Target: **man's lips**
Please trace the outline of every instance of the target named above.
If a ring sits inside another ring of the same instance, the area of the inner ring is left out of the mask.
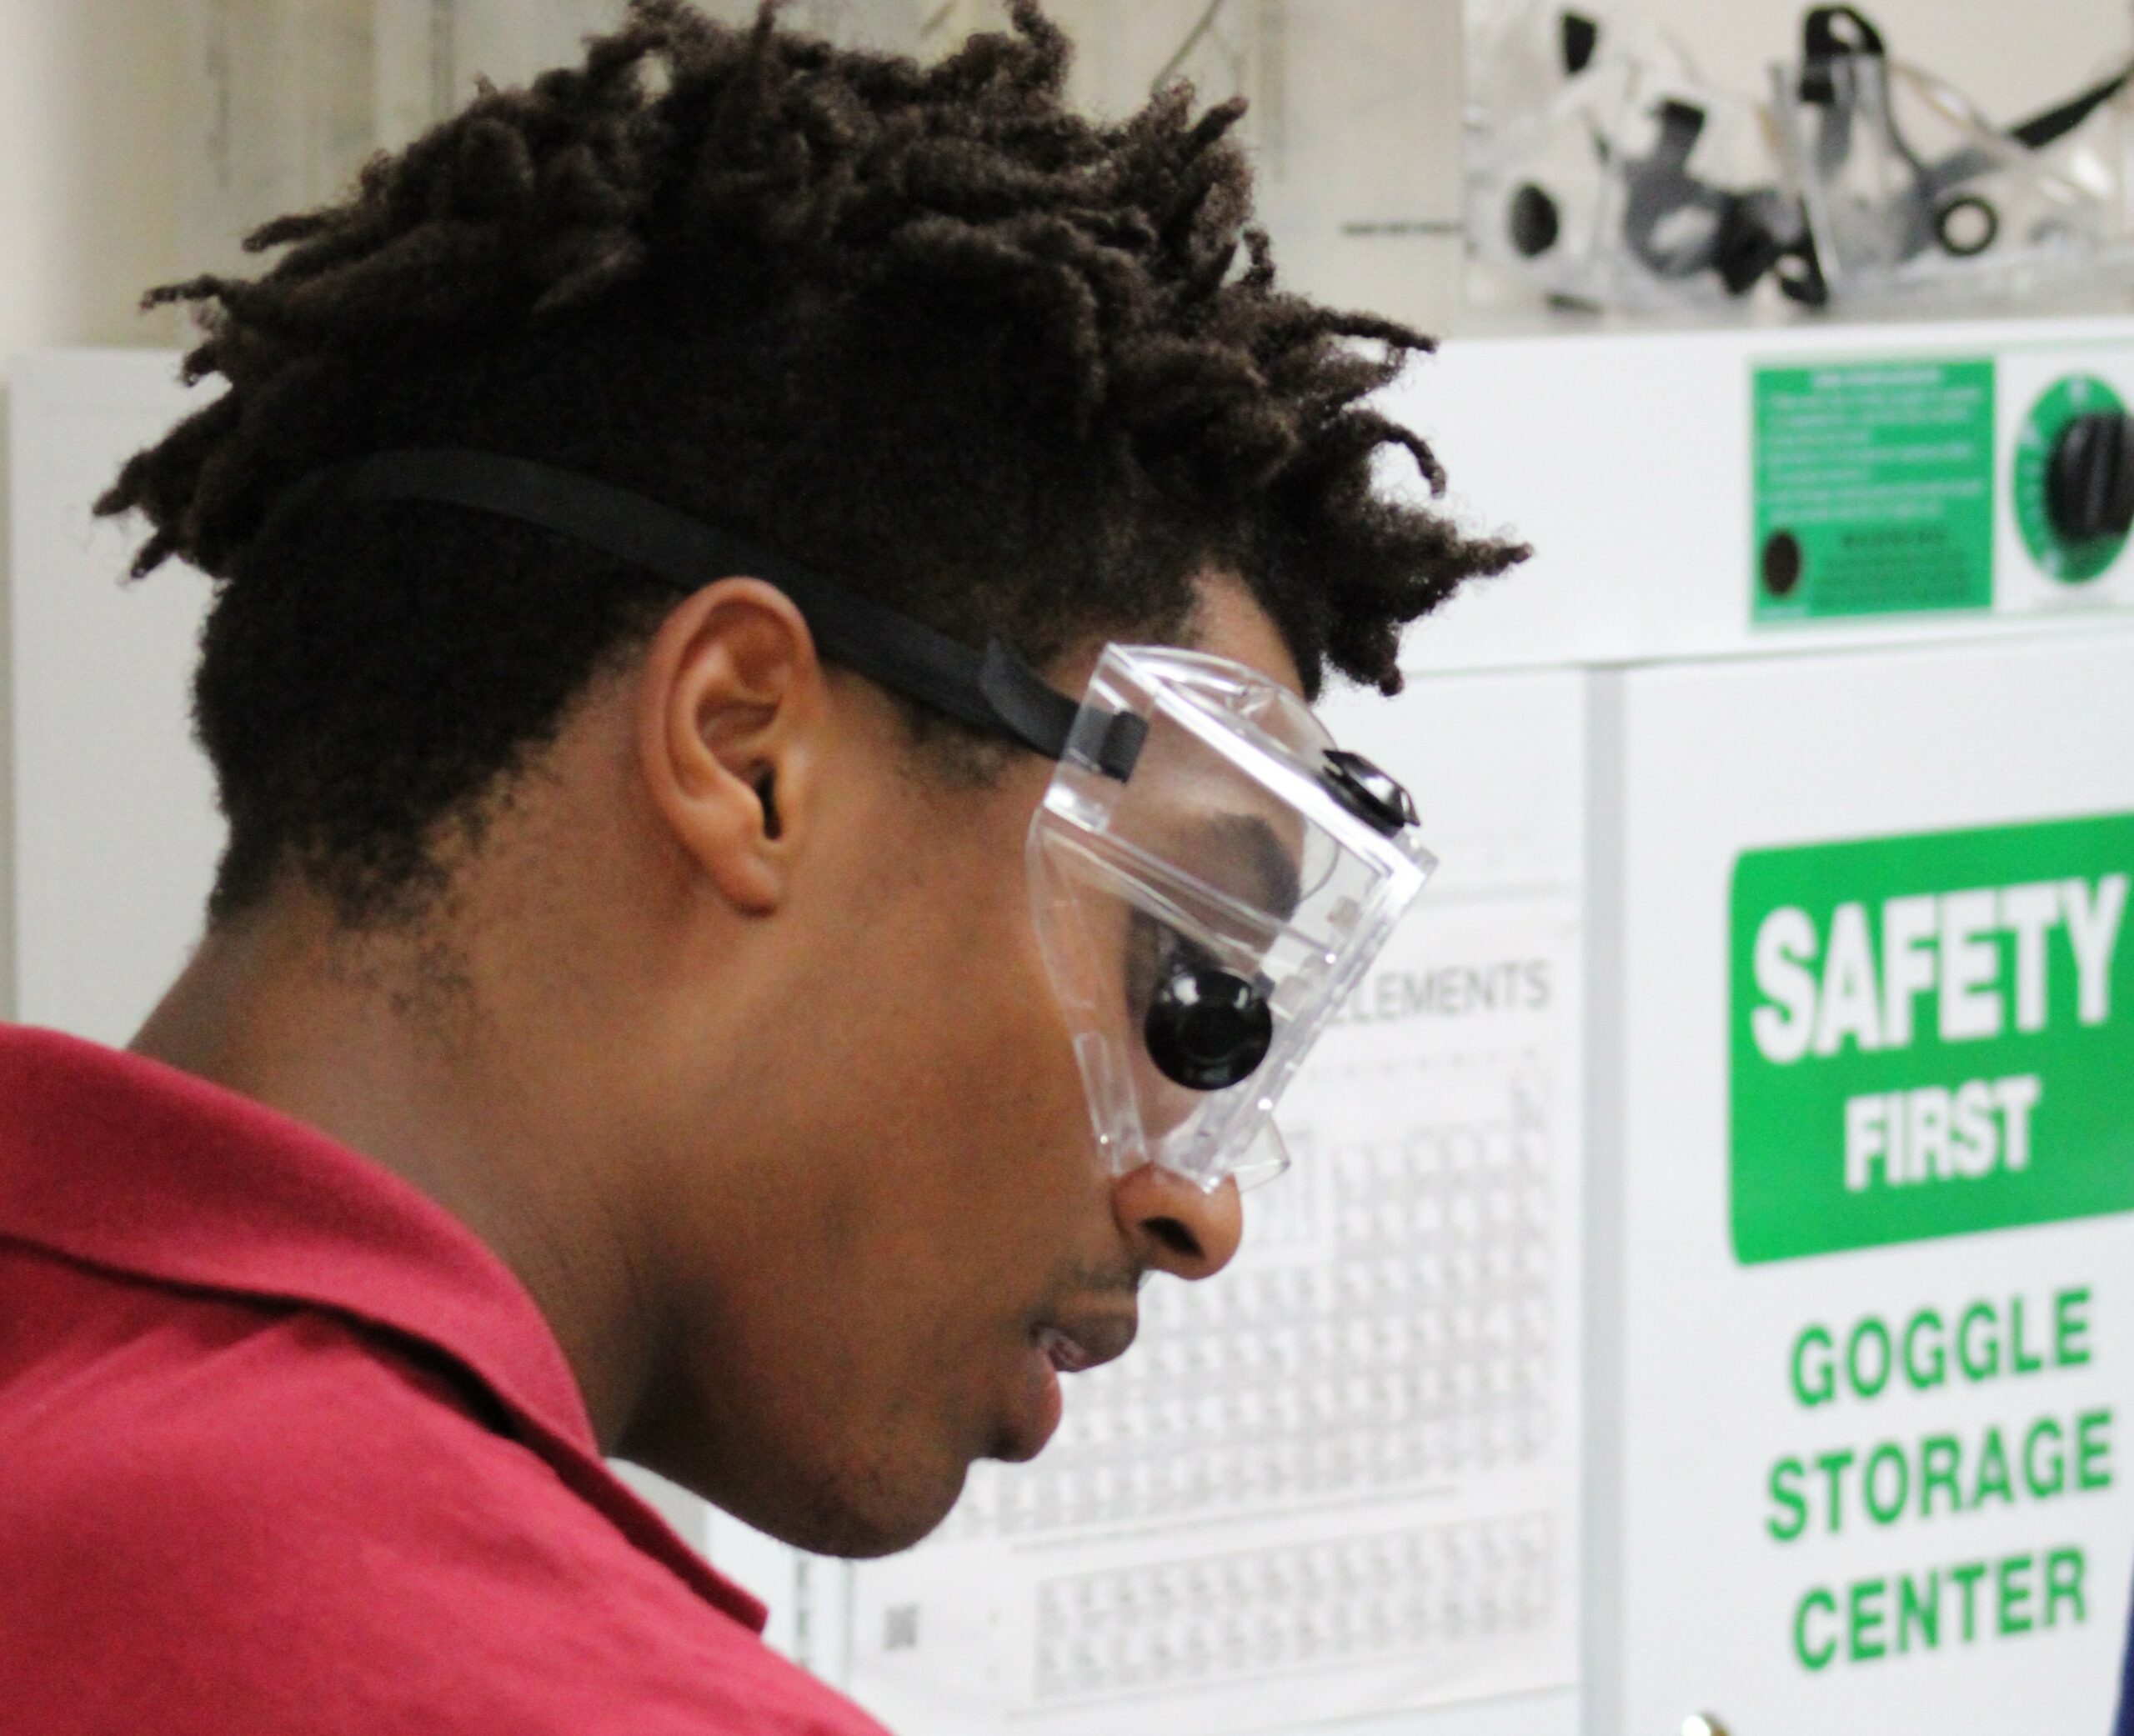
[[[1090,1369],[1121,1357],[1136,1337],[1139,1312],[1130,1295],[1124,1306],[1055,1311],[1042,1318],[1029,1329],[1029,1352],[1025,1364],[1029,1383],[1004,1436],[990,1455],[1019,1463],[1036,1457],[1059,1427],[1064,1407],[1060,1376]]]
[[[1034,1330],[1033,1338],[1058,1373],[1079,1373],[1117,1359],[1130,1348],[1138,1332],[1138,1311],[1130,1307],[1123,1310],[1092,1311],[1047,1319]]]

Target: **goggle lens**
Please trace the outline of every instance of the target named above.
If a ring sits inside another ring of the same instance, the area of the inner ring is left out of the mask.
[[[1360,756],[1339,749],[1295,693],[1242,665],[1170,648],[1112,646],[1093,675],[1074,738],[1110,738],[1122,718],[1140,725],[1131,764],[1109,768],[1073,751],[1064,758],[1030,830],[1031,891],[1038,934],[1086,1084],[1098,1148],[1119,1173],[1154,1162],[1208,1187],[1278,1173],[1283,1163],[1270,1116],[1313,1040],[1427,877],[1433,862],[1416,837],[1414,806],[1398,783]]]

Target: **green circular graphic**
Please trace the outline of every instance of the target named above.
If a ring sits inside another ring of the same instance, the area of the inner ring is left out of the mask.
[[[2058,380],[2032,405],[2018,434],[2013,462],[2012,493],[2017,525],[2031,556],[2045,573],[2064,583],[2076,584],[2092,580],[2111,566],[2128,539],[2123,534],[2074,539],[2065,537],[2054,527],[2047,504],[2047,474],[2056,442],[2077,416],[2099,412],[2123,413],[2121,400],[2107,383],[2092,376],[2074,374]]]

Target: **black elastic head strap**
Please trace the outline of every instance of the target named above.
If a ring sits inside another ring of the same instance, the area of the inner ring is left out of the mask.
[[[983,653],[809,568],[632,491],[539,463],[476,450],[395,449],[359,458],[307,478],[277,508],[277,517],[311,503],[415,501],[457,506],[525,523],[572,538],[654,573],[686,593],[732,575],[759,578],[788,595],[805,618],[822,654],[891,690],[1055,760],[1072,752],[1109,777],[1123,781],[1130,774],[1146,733],[1143,720],[1125,713],[1078,733],[1079,703],[1050,686],[1011,646],[995,637]]]

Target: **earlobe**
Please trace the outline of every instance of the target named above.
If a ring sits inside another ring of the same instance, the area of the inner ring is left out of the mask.
[[[817,737],[826,721],[826,692],[812,636],[789,598],[760,580],[724,579],[693,595],[661,624],[644,665],[639,753],[652,801],[681,849],[735,909],[747,915],[768,915],[781,903],[811,784]]]

